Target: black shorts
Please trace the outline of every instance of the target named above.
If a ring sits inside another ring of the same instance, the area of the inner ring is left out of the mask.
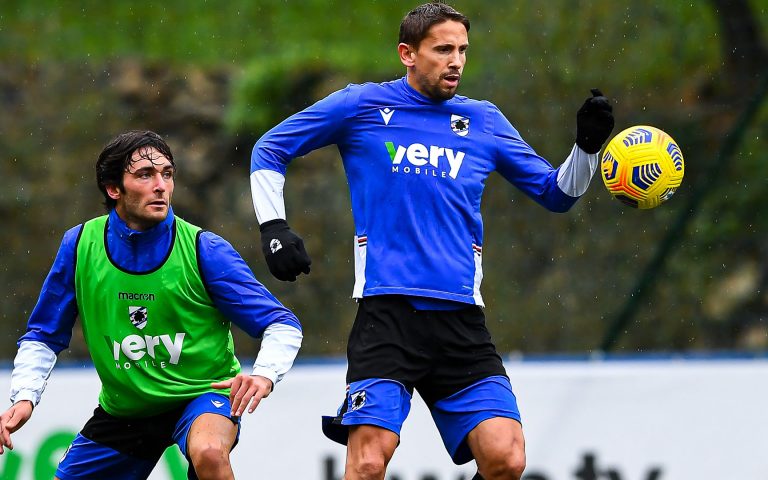
[[[158,460],[166,449],[174,443],[173,434],[177,424],[183,412],[183,407],[150,417],[145,418],[125,419],[110,415],[99,405],[81,431],[83,436],[100,444],[107,446],[127,455],[149,460]]]
[[[486,326],[483,310],[474,304],[458,310],[416,310],[405,297],[397,295],[382,295],[361,298],[355,321],[350,334],[347,351],[348,367],[346,383],[373,378],[391,379],[401,383],[411,392],[416,389],[429,406],[457,392],[481,379],[497,375],[506,376],[506,372]]]

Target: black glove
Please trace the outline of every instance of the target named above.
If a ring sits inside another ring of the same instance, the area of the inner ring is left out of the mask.
[[[594,97],[587,98],[577,113],[577,123],[576,144],[587,153],[594,154],[599,152],[603,144],[608,138],[614,126],[614,119],[612,113],[612,107],[607,99],[599,89],[590,89]]]
[[[269,269],[273,276],[282,281],[294,281],[300,273],[309,274],[311,261],[304,247],[303,240],[290,229],[286,221],[282,219],[275,219],[260,225],[263,252]]]

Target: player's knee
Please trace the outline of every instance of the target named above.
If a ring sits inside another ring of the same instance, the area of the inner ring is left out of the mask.
[[[508,471],[510,479],[519,480],[522,476],[526,466],[526,462],[524,456],[521,458],[512,458],[507,466],[506,470]]]
[[[229,458],[229,449],[214,443],[208,443],[199,446],[189,453],[196,473],[200,479],[215,478],[225,478],[220,475],[224,472],[228,472],[231,470]]]
[[[479,469],[484,480],[519,480],[522,476],[526,466],[525,455],[517,452],[502,452],[488,459]]]
[[[384,478],[386,467],[386,463],[384,458],[372,457],[361,458],[355,461],[351,461],[347,466],[347,469],[351,471],[352,475],[344,478],[353,478],[363,480],[371,480]]]

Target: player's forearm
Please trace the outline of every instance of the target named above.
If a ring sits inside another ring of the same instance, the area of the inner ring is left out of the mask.
[[[252,171],[250,178],[252,198],[254,208],[259,224],[262,224],[268,221],[278,219],[286,219],[283,195],[283,190],[285,178],[280,172],[263,169]]]
[[[580,197],[585,193],[596,170],[598,165],[598,154],[589,154],[585,152],[574,143],[573,149],[558,170],[557,181],[558,187],[566,194],[572,197]]]
[[[29,400],[36,406],[39,402],[57,358],[55,353],[45,343],[34,341],[22,341],[14,361],[14,367],[11,378],[10,399],[12,403],[24,400]]]
[[[267,327],[262,337],[261,348],[253,367],[252,375],[259,375],[270,379],[276,385],[291,367],[298,353],[303,337],[300,330],[291,325],[280,323],[274,323]]]

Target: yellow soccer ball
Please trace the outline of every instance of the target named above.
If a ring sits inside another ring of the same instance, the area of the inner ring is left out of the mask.
[[[604,151],[601,164],[601,172],[603,181],[611,195],[625,204],[635,208],[648,209],[656,207],[668,200],[681,184],[684,174],[684,161],[682,153],[674,139],[660,129],[651,126],[639,125],[624,129],[610,141]]]

